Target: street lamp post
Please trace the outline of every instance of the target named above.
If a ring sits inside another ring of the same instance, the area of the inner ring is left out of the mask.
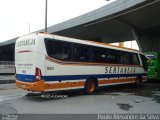
[[[47,32],[47,4],[48,0],[46,0],[45,5],[45,32]]]
[[[28,32],[30,35],[30,23],[26,23],[28,24]]]

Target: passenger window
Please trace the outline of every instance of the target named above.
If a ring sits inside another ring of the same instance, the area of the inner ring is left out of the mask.
[[[92,59],[93,62],[98,62],[103,63],[108,62],[106,60],[107,56],[106,49],[97,47],[94,47],[93,50],[93,59],[92,57],[93,61]]]
[[[47,52],[49,56],[57,59],[66,61],[71,60],[71,43],[63,41],[53,40],[55,39],[45,39],[45,43]]]
[[[119,60],[120,64],[131,64],[130,58],[130,54],[127,52],[120,52],[120,59]]]
[[[108,48],[107,53],[107,62],[110,63],[117,64],[118,62],[118,56],[119,56],[117,51],[115,50],[109,50]]]
[[[91,47],[86,45],[80,44],[75,44],[77,43],[73,44],[73,61],[81,62],[85,62],[90,61],[90,49]]]
[[[139,59],[137,54],[132,54],[132,64],[135,65],[139,65],[140,64]]]
[[[144,55],[140,54],[141,60],[142,60],[142,64],[145,71],[146,70],[147,72],[148,68],[147,59]]]

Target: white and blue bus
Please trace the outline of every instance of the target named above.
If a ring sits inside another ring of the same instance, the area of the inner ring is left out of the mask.
[[[99,43],[91,41],[75,39],[56,35],[40,33],[36,33],[20,37],[16,42],[15,47],[15,55],[16,77],[16,85],[21,88],[30,91],[37,92],[54,91],[74,89],[84,88],[85,92],[89,94],[94,93],[97,88],[101,86],[114,85],[118,84],[133,83],[139,84],[141,82],[146,80],[147,72],[147,60],[145,56],[140,52],[135,50],[108,45],[103,43]]]

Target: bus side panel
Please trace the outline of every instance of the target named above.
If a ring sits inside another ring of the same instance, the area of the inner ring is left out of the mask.
[[[35,59],[36,57],[36,62],[35,66],[41,70],[42,77],[46,75],[46,59],[45,59],[47,52],[46,54],[46,50],[44,42],[44,38],[42,37],[40,37],[39,36],[38,40],[37,44],[38,42],[36,49],[36,54]]]
[[[66,82],[80,82],[85,81],[90,78],[96,78],[99,82],[99,84],[108,85],[106,84],[111,84],[120,83],[135,82],[135,81],[138,75],[142,77],[146,75],[142,74],[144,73],[144,71],[142,67],[140,67],[134,66],[136,67],[130,66],[115,66],[102,64],[102,66],[98,65],[92,65],[74,64],[67,64],[57,63],[52,61],[46,60],[46,75],[44,78],[45,81],[51,83],[61,81],[61,83]],[[71,86],[74,87],[74,86],[75,85]],[[101,82],[102,81],[104,82]]]

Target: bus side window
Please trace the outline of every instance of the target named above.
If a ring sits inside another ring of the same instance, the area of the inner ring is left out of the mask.
[[[80,44],[75,43],[74,45],[73,43],[73,51],[72,49],[73,55],[73,61],[82,62],[88,62],[90,59],[90,49],[91,47],[86,45]]]
[[[127,52],[123,52],[119,53],[121,54],[119,58],[120,65],[121,64],[131,64],[130,54]]]
[[[141,59],[142,63],[142,65],[145,71],[146,70],[147,72],[148,68],[147,59],[144,55],[140,54]]]
[[[133,65],[139,65],[140,63],[139,58],[138,60],[138,56],[135,52],[134,55],[133,53],[131,58],[133,58],[131,60]]]
[[[93,47],[93,52],[92,50],[93,54],[92,58],[93,56],[92,60],[93,62],[97,62],[104,63],[106,62],[106,49],[105,48]]]
[[[46,39],[45,42],[47,52],[48,56],[52,57],[57,59],[66,61],[71,60],[71,43],[63,41],[60,41],[52,39]]]
[[[111,50],[109,50],[108,48],[107,53],[107,61],[108,63],[117,64],[118,62],[118,51],[114,50],[109,49]]]

